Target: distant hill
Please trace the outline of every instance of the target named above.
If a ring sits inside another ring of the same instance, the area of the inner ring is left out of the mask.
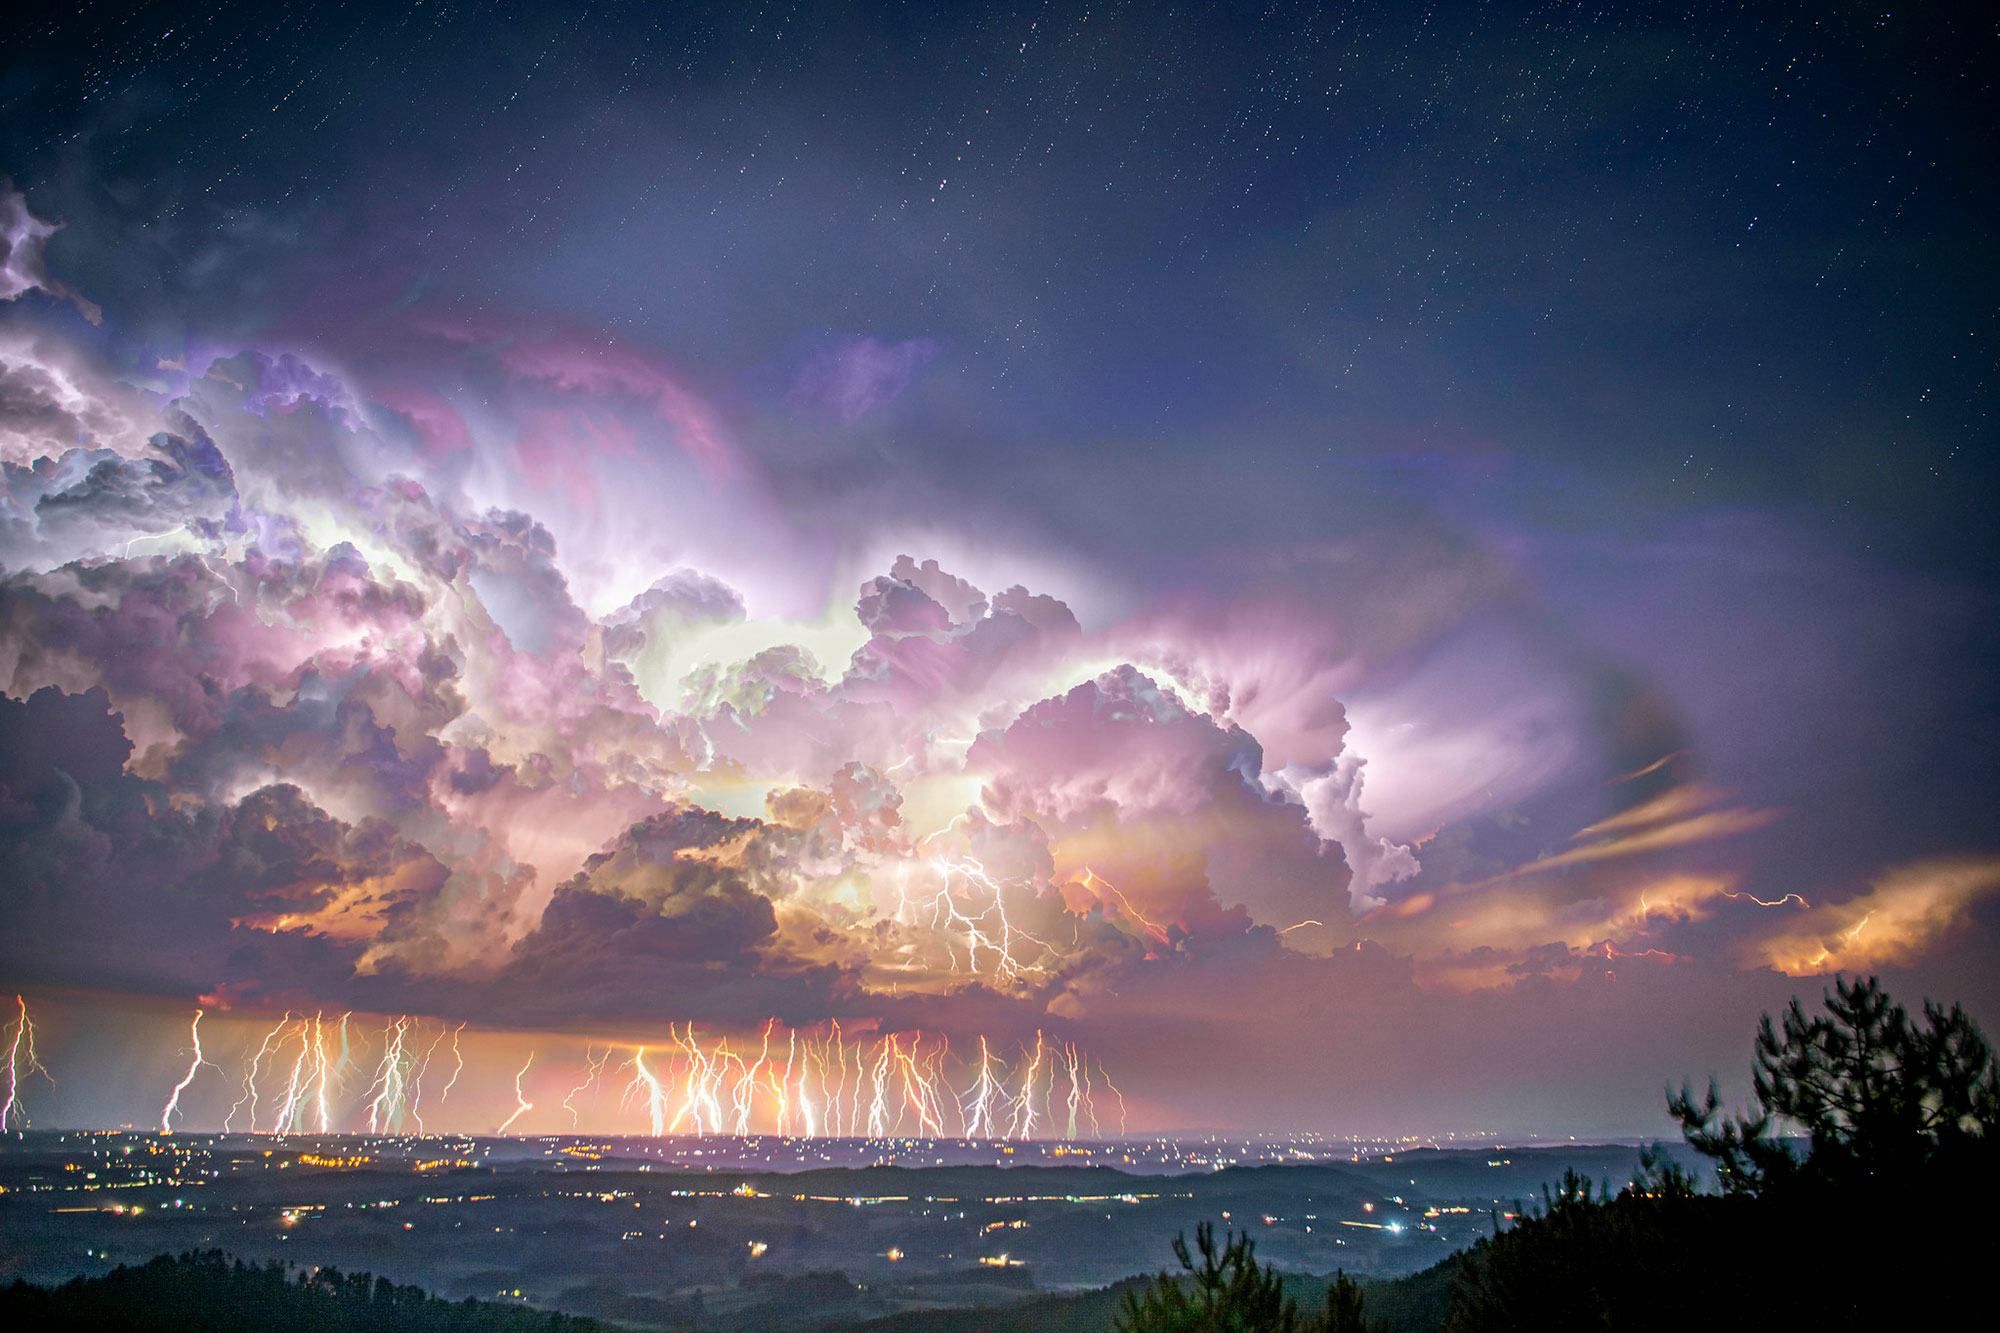
[[[1151,1276],[1134,1276],[1104,1289],[1041,1295],[979,1307],[920,1310],[844,1323],[835,1314],[854,1286],[841,1274],[829,1273],[762,1282],[763,1299],[730,1314],[675,1302],[637,1302],[613,1323],[470,1299],[454,1302],[368,1274],[243,1263],[215,1250],[163,1257],[50,1288],[19,1282],[0,1288],[0,1327],[42,1330],[101,1329],[259,1333],[276,1328],[299,1333],[608,1333],[629,1324],[652,1328],[810,1326],[836,1333],[1005,1333],[1030,1328],[1042,1333],[1101,1333],[1112,1326],[1128,1290],[1150,1285]],[[1457,1260],[1448,1260],[1422,1273],[1391,1281],[1364,1283],[1370,1315],[1383,1321],[1384,1333],[1433,1333],[1444,1322]],[[1329,1279],[1293,1274],[1285,1279],[1303,1308],[1317,1306]]]
[[[1141,1290],[1153,1283],[1152,1276],[1136,1276],[1099,1290],[1038,1296],[1023,1301],[980,1309],[944,1309],[908,1312],[844,1326],[841,1333],[1012,1333],[1029,1328],[1039,1333],[1104,1333],[1113,1326],[1128,1291]],[[1455,1256],[1417,1274],[1389,1281],[1362,1283],[1369,1318],[1380,1321],[1384,1333],[1437,1333],[1449,1311],[1458,1262]],[[1303,1309],[1317,1309],[1332,1277],[1285,1275],[1286,1288]]]
[[[163,1333],[266,1333],[274,1328],[303,1333],[608,1333],[612,1327],[597,1321],[472,1300],[453,1302],[364,1273],[344,1274],[335,1269],[295,1270],[274,1263],[257,1267],[233,1260],[217,1250],[168,1256],[46,1289],[19,1282],[0,1289],[0,1327],[37,1330],[88,1329],[159,1330]]]

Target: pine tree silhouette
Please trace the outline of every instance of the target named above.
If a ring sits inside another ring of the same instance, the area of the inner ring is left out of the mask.
[[[1117,1326],[1121,1333],[1304,1333],[1296,1304],[1285,1296],[1283,1285],[1273,1268],[1255,1264],[1253,1243],[1247,1235],[1229,1234],[1218,1252],[1211,1224],[1201,1223],[1196,1228],[1196,1247],[1202,1259],[1197,1267],[1183,1235],[1175,1237],[1172,1248],[1189,1281],[1162,1272],[1142,1300],[1135,1291],[1127,1293],[1125,1310]]]
[[[1782,1032],[1766,1014],[1756,1035],[1753,1114],[1723,1117],[1715,1080],[1699,1106],[1687,1085],[1667,1100],[1690,1146],[1714,1161],[1724,1191],[1753,1194],[1803,1180],[1824,1185],[1853,1185],[1908,1178],[1939,1164],[1991,1153],[2000,1135],[2000,1089],[1991,1048],[1975,1023],[1955,1004],[1949,1012],[1926,1000],[1921,1026],[1870,977],[1851,983],[1837,977],[1835,991],[1825,996],[1826,1015],[1808,1017],[1796,998],[1782,1016]],[[1805,1136],[1804,1154],[1776,1136],[1778,1127],[1794,1127]]]
[[[1755,1039],[1754,1104],[1748,1115],[1724,1116],[1715,1083],[1699,1104],[1686,1086],[1667,1100],[1690,1146],[1714,1163],[1721,1193],[1707,1193],[1657,1146],[1643,1153],[1633,1180],[1615,1194],[1571,1173],[1513,1226],[1481,1242],[1459,1260],[1447,1330],[1684,1328],[1690,1325],[1840,1329],[1947,1326],[1984,1294],[1991,1203],[2000,1184],[2000,1102],[1993,1052],[1968,1015],[1927,1002],[1916,1021],[1871,979],[1837,982],[1822,1015],[1808,1015],[1796,999],[1777,1020],[1764,1016]]]
[[[1361,1288],[1342,1271],[1327,1289],[1324,1313],[1303,1316],[1274,1269],[1254,1263],[1254,1244],[1247,1235],[1229,1234],[1218,1252],[1211,1225],[1203,1223],[1196,1228],[1196,1248],[1202,1259],[1197,1266],[1183,1234],[1172,1245],[1183,1274],[1160,1273],[1142,1297],[1135,1291],[1126,1292],[1125,1309],[1116,1326],[1120,1333],[1377,1333],[1381,1326],[1367,1319]]]
[[[1327,1289],[1326,1308],[1320,1324],[1325,1333],[1379,1333],[1385,1326],[1368,1318],[1360,1286],[1343,1271],[1336,1274],[1335,1280]]]

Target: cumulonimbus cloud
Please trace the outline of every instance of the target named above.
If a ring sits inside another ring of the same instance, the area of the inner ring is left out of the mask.
[[[389,405],[305,356],[254,350],[212,359],[169,392],[122,385],[50,334],[0,340],[0,437],[9,449],[0,506],[0,842],[8,976],[270,1005],[317,1003],[498,1015],[522,1024],[675,1017],[899,1020],[913,1005],[984,1020],[1086,1019],[1115,996],[1263,967],[1499,986],[1576,974],[1582,960],[1684,957],[1661,933],[1710,921],[1734,879],[1694,876],[1666,893],[1652,857],[1755,830],[1775,818],[1687,784],[1631,799],[1561,844],[1476,882],[1426,880],[1421,837],[1387,837],[1372,819],[1367,783],[1397,751],[1358,751],[1343,693],[1366,677],[1363,644],[1298,587],[1250,588],[1228,605],[1166,600],[1109,624],[1086,624],[1063,599],[1021,585],[984,587],[915,550],[858,578],[816,622],[770,614],[752,593],[684,560],[633,571],[610,537],[581,556],[566,547],[640,438],[633,412],[667,432],[696,477],[737,486],[747,471],[721,415],[678,378],[635,355],[596,356],[570,341],[454,332],[452,345],[527,387],[506,429],[401,385]],[[1870,933],[1920,947],[1976,889],[1960,874],[1934,892],[1885,881],[1881,902],[1767,938],[1762,960],[1789,970],[1857,960]],[[853,345],[813,383],[814,399],[852,423],[903,391],[926,349]],[[1495,576],[1476,566],[1403,605],[1370,586],[1378,646],[1407,644]],[[526,451],[553,477],[573,465],[596,477],[589,494],[551,484],[565,539],[529,503],[491,503],[490,476]],[[1455,815],[1481,783],[1506,790],[1507,737],[1480,733],[1478,780],[1451,788]],[[1313,579],[1392,580],[1396,570],[1345,550],[1311,555]],[[9,250],[10,282],[52,290],[26,241]],[[658,525],[715,520],[698,497],[662,504]],[[1466,751],[1432,732],[1403,752],[1436,758]],[[575,413],[626,423],[572,440]],[[1432,961],[1381,962],[1375,935]],[[579,568],[615,599],[579,596]]]

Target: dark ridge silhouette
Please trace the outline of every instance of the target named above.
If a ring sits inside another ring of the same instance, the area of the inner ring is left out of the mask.
[[[1156,1277],[1132,1277],[1106,1288],[1085,1292],[1042,1295],[1016,1303],[980,1309],[943,1309],[898,1313],[849,1326],[853,1333],[1017,1333],[1020,1329],[1041,1333],[1104,1333],[1126,1312],[1128,1295],[1144,1296],[1160,1279]],[[1388,1281],[1363,1281],[1355,1284],[1371,1324],[1392,1333],[1437,1333],[1449,1309],[1457,1259],[1452,1257],[1419,1273]],[[1280,1275],[1288,1298],[1303,1311],[1317,1307],[1325,1299],[1329,1283],[1325,1278],[1289,1273]]]
[[[611,1326],[592,1320],[469,1299],[455,1303],[366,1273],[343,1274],[338,1269],[295,1270],[279,1264],[250,1265],[213,1250],[158,1257],[138,1266],[122,1266],[105,1275],[74,1280],[51,1289],[18,1282],[0,1290],[0,1327],[37,1330],[102,1329],[262,1333],[276,1328],[311,1333],[606,1333]]]

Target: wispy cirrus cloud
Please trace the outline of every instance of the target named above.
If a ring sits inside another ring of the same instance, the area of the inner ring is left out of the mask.
[[[798,373],[789,397],[796,406],[826,414],[843,425],[852,425],[891,404],[909,388],[919,371],[939,354],[938,344],[924,337],[893,341],[869,337],[848,338],[835,348],[815,354]]]

